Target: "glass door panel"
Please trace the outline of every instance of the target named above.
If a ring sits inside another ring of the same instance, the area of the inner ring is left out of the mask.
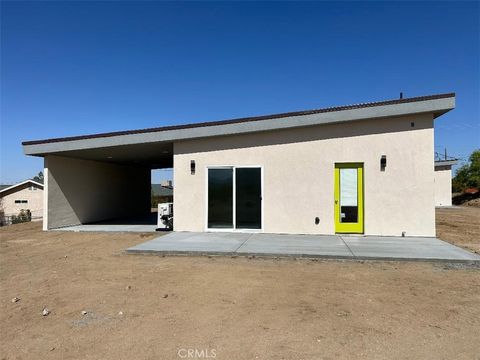
[[[351,168],[340,168],[340,221],[343,223],[356,223],[358,220],[358,178],[357,179],[358,174],[357,169]]]
[[[261,229],[261,218],[262,214],[261,207],[262,196],[261,191],[261,168],[235,168],[236,212],[236,229]]]
[[[208,228],[233,228],[233,168],[224,168],[222,169],[208,169]]]

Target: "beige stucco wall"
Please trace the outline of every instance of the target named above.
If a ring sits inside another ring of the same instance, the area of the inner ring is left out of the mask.
[[[452,181],[451,166],[445,167],[437,167],[434,173],[434,177],[435,185],[434,183],[435,199],[435,206],[452,206]]]
[[[365,226],[365,235],[401,235],[404,230],[407,236],[435,236],[434,190],[432,185],[434,181],[434,142],[433,119],[431,113],[399,118],[368,120],[345,124],[321,125],[312,127],[176,142],[174,146],[174,227],[176,231],[205,231],[206,211],[206,167],[217,165],[252,166],[263,165],[264,188],[263,199],[264,233],[335,234],[334,219],[334,163],[339,162],[364,162]],[[387,155],[387,166],[385,171],[380,171],[380,159],[382,155]],[[190,175],[190,160],[196,161],[196,174]],[[315,219],[318,215],[320,223],[316,226]]]
[[[26,184],[12,189],[12,190],[1,196],[1,201],[4,212],[6,216],[18,215],[22,209],[25,210],[30,210],[33,218],[41,218],[43,214],[43,190],[38,186],[30,184]],[[16,204],[14,200],[27,200],[27,203]]]
[[[45,156],[45,177],[47,206],[44,218],[44,229],[73,225],[142,214],[150,212],[150,169],[141,167],[118,165],[104,162],[90,161],[57,156]]]

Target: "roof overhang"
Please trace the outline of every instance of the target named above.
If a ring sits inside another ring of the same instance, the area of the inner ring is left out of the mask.
[[[435,161],[435,168],[440,167],[450,167],[456,164],[459,161],[456,159],[452,159],[450,160],[441,160]]]
[[[85,158],[99,159],[103,161],[115,158],[109,153],[118,152],[135,157],[133,150],[142,152],[146,154],[154,150],[157,155],[160,151],[166,154],[170,151],[175,141],[276,130],[325,124],[344,123],[368,119],[378,119],[424,113],[431,113],[435,118],[447,112],[455,107],[455,93],[444,94],[361,104],[305,111],[212,122],[110,133],[22,142],[25,155],[44,156],[50,154],[79,157],[83,154]],[[136,154],[136,159],[141,158],[140,154]]]
[[[17,187],[19,187],[29,183],[33,184],[39,187],[43,190],[44,186],[44,185],[33,180],[29,179],[19,183],[12,185],[1,190],[0,189],[0,193],[3,193],[11,190]]]

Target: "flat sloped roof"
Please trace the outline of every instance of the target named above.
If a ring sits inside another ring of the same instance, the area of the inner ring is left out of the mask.
[[[436,118],[455,107],[455,93],[441,94],[417,97],[348,105],[301,111],[217,121],[206,122],[183,125],[161,127],[77,136],[28,141],[22,143],[25,154],[30,155],[42,156],[51,153],[140,144],[163,143],[172,143],[177,140],[181,140],[246,133],[315,125],[353,121],[371,118],[379,118],[421,113],[432,113]]]
[[[435,163],[435,167],[440,167],[451,166],[455,165],[458,161],[457,159],[450,159],[448,160],[436,160]]]

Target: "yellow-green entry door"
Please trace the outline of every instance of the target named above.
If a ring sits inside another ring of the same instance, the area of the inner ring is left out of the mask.
[[[359,163],[335,163],[335,187],[334,191],[335,203],[335,229],[336,233],[364,233],[364,213],[363,200],[364,196],[363,189],[363,164]]]

